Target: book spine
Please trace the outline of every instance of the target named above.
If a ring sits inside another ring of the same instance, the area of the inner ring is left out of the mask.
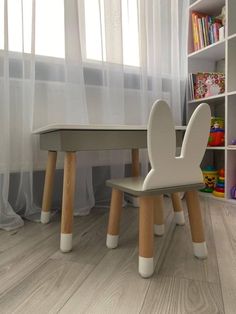
[[[206,16],[205,19],[205,27],[206,39],[207,45],[210,45],[209,32],[209,27],[208,18],[210,17]]]
[[[217,42],[218,41],[217,36],[218,38],[217,33],[217,25],[215,22],[213,25],[213,30],[214,42]]]
[[[203,48],[204,46],[203,36],[202,27],[201,18],[198,18],[198,26],[200,41],[200,48]]]
[[[203,37],[204,43],[204,47],[208,46],[207,45],[206,33],[205,26],[205,17],[202,17],[201,19],[202,25]]]
[[[200,49],[200,46],[199,35],[197,21],[197,15],[194,13],[192,13],[192,17],[193,31],[194,47],[194,49],[195,51]]]
[[[194,51],[198,50],[197,39],[196,27],[195,20],[195,15],[196,14],[192,13],[192,29],[193,41]]]

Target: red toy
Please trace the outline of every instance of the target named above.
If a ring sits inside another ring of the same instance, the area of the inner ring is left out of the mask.
[[[208,146],[223,146],[224,144],[224,129],[216,128],[218,129],[212,129],[211,128],[210,133],[208,141]]]
[[[218,171],[218,177],[215,188],[214,187],[213,195],[219,197],[224,197],[224,193],[225,189],[224,187],[225,173],[223,168]]]

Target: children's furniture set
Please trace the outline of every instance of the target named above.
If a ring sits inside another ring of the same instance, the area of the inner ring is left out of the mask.
[[[48,151],[48,158],[45,181],[41,219],[42,224],[49,222],[52,196],[53,179],[55,171],[57,152],[61,151],[65,152],[62,210],[61,239],[60,247],[62,252],[69,252],[72,248],[72,234],[73,206],[76,166],[76,152],[80,150],[125,149],[132,149],[132,177],[112,180],[107,180],[107,185],[112,187],[112,195],[106,244],[109,249],[118,247],[119,231],[119,226],[122,210],[123,192],[139,197],[140,208],[139,213],[139,272],[142,277],[148,277],[152,275],[154,270],[153,253],[153,234],[162,235],[164,231],[163,210],[163,194],[170,193],[171,195],[177,224],[184,224],[184,216],[178,192],[185,191],[192,237],[194,255],[199,258],[204,258],[208,255],[205,241],[200,207],[197,190],[203,187],[203,179],[200,164],[207,146],[210,124],[210,110],[208,104],[202,104],[197,107],[190,120],[185,133],[180,156],[176,156],[176,131],[169,106],[165,101],[159,100],[154,103],[151,111],[147,127],[133,126],[92,126],[70,125],[51,125],[35,131],[36,134],[40,134],[40,148]],[[138,150],[147,146],[151,169],[145,178],[139,177],[139,161]],[[183,131],[185,127],[178,127],[177,131]]]

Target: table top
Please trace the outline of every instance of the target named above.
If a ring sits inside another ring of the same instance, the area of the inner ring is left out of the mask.
[[[92,124],[87,125],[85,124],[51,124],[40,128],[33,131],[34,134],[40,134],[47,133],[55,131],[66,130],[94,130],[94,131],[99,130],[109,131],[110,130],[135,130],[139,131],[143,130],[147,130],[147,126],[145,125],[127,125],[105,124],[101,125],[97,124],[92,125]],[[182,131],[186,130],[186,126],[176,126],[175,129],[179,131],[184,130]]]

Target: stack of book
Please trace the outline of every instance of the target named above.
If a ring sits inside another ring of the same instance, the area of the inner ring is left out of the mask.
[[[193,41],[194,51],[196,51],[214,43],[218,41],[219,41],[220,37],[219,30],[223,27],[222,22],[223,21],[219,19],[212,16],[211,16],[197,12],[192,12],[192,19],[193,37]]]
[[[225,75],[224,73],[216,72],[199,72],[197,73],[190,73],[189,76],[189,90],[190,100],[205,98],[218,95],[219,94],[221,94],[225,92]]]

